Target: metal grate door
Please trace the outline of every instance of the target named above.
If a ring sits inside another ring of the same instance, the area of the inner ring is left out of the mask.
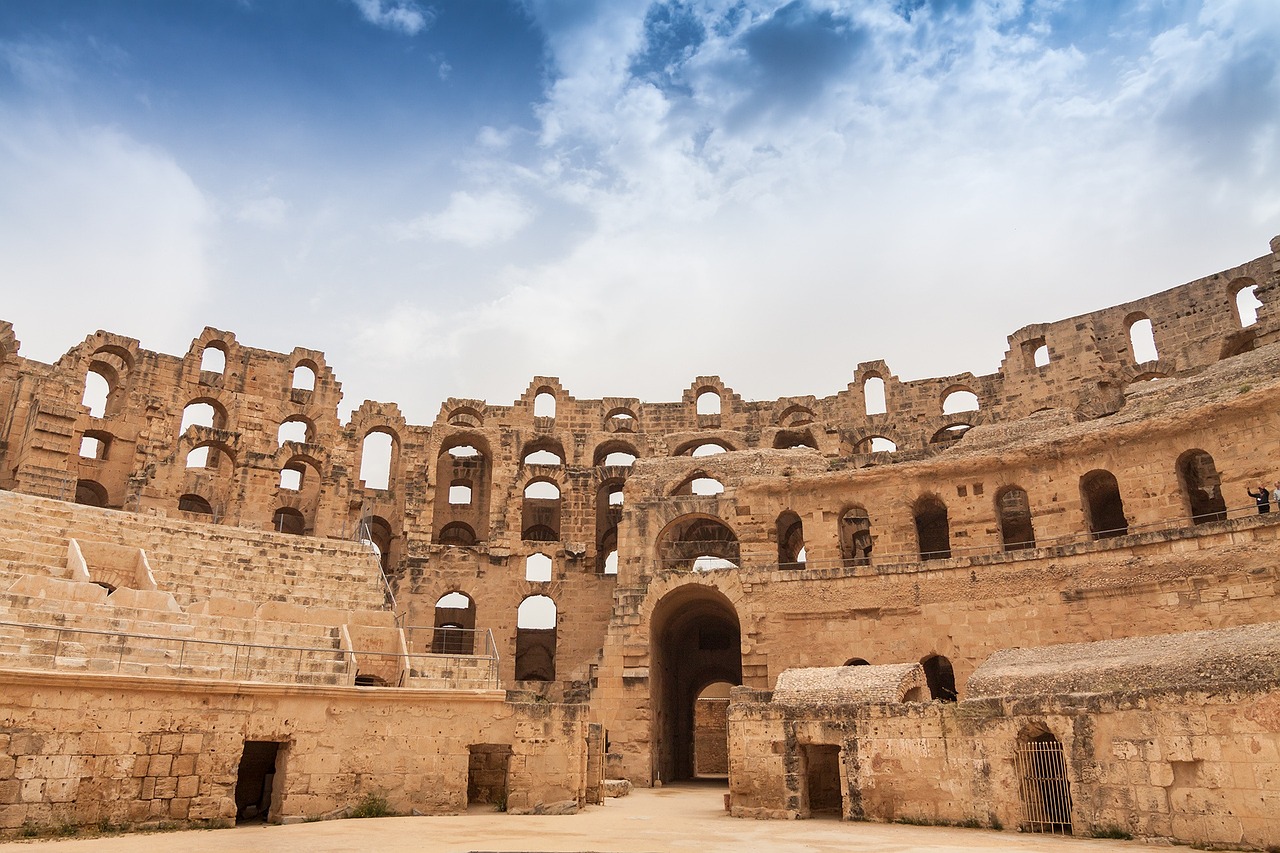
[[[1070,835],[1072,831],[1071,820],[1071,798],[1065,758],[1061,743],[1051,735],[1043,735],[1037,738],[1019,743],[1015,759],[1023,810],[1022,831]]]

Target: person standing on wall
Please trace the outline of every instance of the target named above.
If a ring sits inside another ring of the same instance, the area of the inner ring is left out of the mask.
[[[1256,500],[1258,514],[1265,514],[1269,512],[1270,508],[1270,493],[1265,484],[1261,484],[1257,492],[1251,489],[1247,489],[1247,494]]]

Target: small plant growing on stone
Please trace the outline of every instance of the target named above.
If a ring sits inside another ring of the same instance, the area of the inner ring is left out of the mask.
[[[989,825],[992,830],[998,831],[1002,831],[1004,827],[1002,822],[996,815],[991,815],[989,821]]]
[[[1092,837],[1097,838],[1125,840],[1131,840],[1133,835],[1121,827],[1114,825],[1107,825],[1100,827],[1095,827],[1091,832]]]
[[[27,818],[23,823],[20,830],[21,837],[28,838],[38,837],[41,833],[41,827]]]
[[[350,818],[371,818],[393,816],[394,814],[385,795],[377,792],[369,792],[351,809]]]

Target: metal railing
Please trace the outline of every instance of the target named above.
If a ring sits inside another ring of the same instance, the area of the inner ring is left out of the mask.
[[[387,602],[393,612],[397,610],[397,600],[392,586],[383,566],[382,552],[372,538],[372,530],[364,514],[356,528],[355,535],[355,541],[367,547],[376,557]],[[402,617],[397,613],[397,624]]]
[[[888,553],[876,551],[869,555],[851,558],[840,557],[784,563],[755,561],[745,557],[737,561],[736,567],[749,570],[784,571],[846,569],[872,566],[878,569],[918,567],[940,560],[1012,554],[1024,551],[1093,544],[1148,533],[1177,530],[1215,532],[1219,523],[1260,515],[1256,503],[1193,516],[1183,516],[1119,528],[1080,531],[1051,537],[1036,537],[1035,541],[996,542],[967,546],[951,546],[948,551],[929,552],[927,556],[917,551]],[[684,556],[652,561],[655,570],[687,570],[696,558]],[[714,551],[721,541],[712,540],[702,543],[708,545],[708,556],[715,557]],[[1274,518],[1280,521],[1280,510],[1273,506],[1270,513],[1261,513],[1262,518]],[[698,544],[694,539],[667,543],[686,546]]]
[[[49,668],[86,670],[124,674],[126,669],[137,668],[136,674],[196,677],[277,683],[342,684],[350,678],[348,653],[337,646],[296,646],[244,643],[230,641],[6,621],[0,621],[0,628],[16,628],[23,632],[23,649],[10,656],[10,664],[25,658],[47,662]]]
[[[469,629],[453,626],[408,626],[403,627],[411,678],[431,678],[437,676],[413,674],[438,670],[441,663],[447,667],[451,662],[461,666],[474,665],[474,661],[488,661],[489,679],[495,688],[500,686],[499,666],[500,657],[491,629]]]

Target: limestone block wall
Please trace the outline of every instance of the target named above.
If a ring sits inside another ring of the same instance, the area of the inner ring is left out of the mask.
[[[509,811],[528,811],[554,804],[581,804],[586,796],[589,727],[583,706],[507,704],[501,692],[440,692],[363,689],[291,688],[267,685],[199,683],[11,671],[0,673],[0,686],[6,698],[0,714],[0,829],[11,830],[24,825],[92,824],[107,819],[117,823],[234,820],[237,769],[247,740],[280,743],[270,813],[273,821],[331,814],[371,793],[384,794],[396,812],[459,813],[467,806],[469,745],[505,745],[511,752],[506,801]]]
[[[1115,828],[1133,835],[1173,839],[1181,843],[1266,848],[1280,840],[1280,818],[1274,784],[1280,769],[1280,695],[1273,688],[1210,692],[1193,691],[991,699],[948,705],[942,703],[791,708],[771,703],[769,693],[739,688],[730,707],[730,764],[732,814],[741,817],[793,817],[806,815],[804,747],[809,744],[838,745],[845,819],[933,821],[1017,829],[1025,818],[1015,754],[1020,738],[1031,732],[1052,734],[1062,745],[1071,800],[1070,823],[1076,836]]]

